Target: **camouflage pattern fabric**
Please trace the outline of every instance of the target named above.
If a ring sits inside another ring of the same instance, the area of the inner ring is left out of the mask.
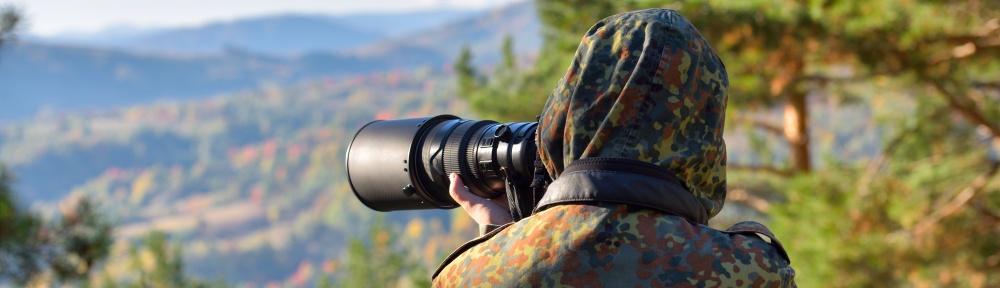
[[[583,38],[572,64],[549,98],[541,117],[537,141],[541,158],[554,181],[545,197],[563,192],[553,188],[560,181],[559,176],[575,160],[596,157],[639,160],[667,169],[683,181],[683,197],[695,197],[711,218],[722,209],[726,193],[726,152],[722,136],[729,78],[719,57],[693,26],[674,10],[651,9],[625,13],[605,18],[590,29]],[[463,245],[446,260],[434,275],[434,285],[440,287],[532,287],[571,286],[610,287],[663,286],[686,287],[794,287],[794,273],[787,256],[777,239],[766,227],[754,222],[742,222],[722,232],[672,213],[629,204],[579,201],[544,207],[531,216],[503,227]]]
[[[646,209],[639,209],[621,204],[600,204],[596,205],[563,205],[548,209],[468,243],[466,250],[440,270],[434,279],[434,287],[554,287],[558,286],[581,287],[794,287],[794,273],[773,235],[759,224],[751,222],[739,223],[725,232],[692,223],[682,218]],[[756,231],[766,232],[761,238]]]
[[[570,67],[549,98],[541,116],[537,141],[541,157],[552,179],[556,179],[566,165],[577,159],[600,157],[636,159],[664,167],[687,181],[689,190],[699,199],[711,218],[721,210],[726,194],[726,151],[723,139],[724,117],[727,99],[728,77],[722,62],[706,41],[688,21],[675,11],[663,9],[650,9],[616,15],[600,21],[586,33]]]

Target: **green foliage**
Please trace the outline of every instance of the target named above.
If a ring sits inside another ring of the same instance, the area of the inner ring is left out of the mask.
[[[502,49],[502,60],[490,76],[486,77],[479,75],[471,65],[472,53],[467,46],[463,49],[455,64],[455,68],[460,97],[467,100],[479,117],[504,122],[516,122],[532,121],[541,112],[541,108],[551,88],[544,85],[553,73],[551,67],[543,65],[549,64],[549,60],[542,60],[531,70],[522,72],[518,70],[516,64],[517,60],[513,51],[513,38],[509,36],[505,39]]]
[[[997,164],[984,163],[980,154],[940,158],[924,165],[901,161],[891,164],[869,184],[859,183],[865,179],[861,169],[831,169],[812,175],[802,175],[783,183],[781,190],[786,200],[770,212],[771,226],[786,246],[798,273],[797,281],[803,286],[833,286],[842,287],[911,285],[926,286],[994,287],[1000,280],[997,270],[997,260],[1000,250],[992,239],[1000,236],[996,206],[989,201],[1000,196],[1000,185],[983,181],[996,175]],[[869,193],[859,193],[859,185],[866,185]],[[836,283],[825,281],[832,278],[842,279]],[[983,171],[979,175],[969,171]]]
[[[100,281],[102,287],[134,287],[138,288],[155,287],[193,287],[206,288],[231,286],[220,280],[211,283],[188,277],[184,272],[184,266],[181,254],[181,246],[177,244],[170,244],[168,237],[164,232],[154,231],[146,235],[139,244],[130,248],[129,253],[130,257],[129,261],[131,278],[124,281],[106,276]]]
[[[0,279],[17,283],[26,283],[35,275],[39,273],[42,268],[37,265],[36,252],[41,249],[40,244],[34,241],[43,222],[38,217],[25,211],[21,204],[16,202],[10,187],[11,177],[5,166],[0,166],[0,236],[0,258],[4,259],[0,264]]]
[[[7,4],[3,5],[0,5],[0,47],[14,40],[16,36],[15,33],[19,25],[22,21],[21,10],[12,5]]]
[[[2,164],[0,164],[0,260],[0,282],[10,282],[22,285],[29,283],[51,283],[55,282],[72,283],[86,280],[92,270],[107,258],[112,241],[112,224],[98,211],[98,207],[89,199],[80,199],[63,212],[59,221],[49,222],[25,208],[15,197],[11,188],[12,176]]]
[[[152,232],[143,239],[142,247],[133,247],[130,252],[133,271],[136,271],[139,286],[174,287],[180,287],[185,286],[186,282],[183,276],[183,265],[179,245],[174,245],[171,250],[167,242],[167,235],[161,232]]]
[[[374,283],[379,283],[386,286],[415,287],[430,287],[429,277],[417,260],[410,256],[399,242],[400,238],[394,227],[386,223],[384,217],[379,216],[370,227],[367,241],[355,238],[350,241],[347,251],[345,270],[339,277],[338,287],[370,287]]]
[[[109,249],[113,242],[113,225],[106,215],[100,212],[100,207],[91,200],[85,198],[78,201],[74,210],[63,214],[61,220],[47,236],[50,242],[60,249],[63,254],[56,257],[52,264],[52,269],[57,279],[79,281],[86,280],[90,271],[109,256]]]

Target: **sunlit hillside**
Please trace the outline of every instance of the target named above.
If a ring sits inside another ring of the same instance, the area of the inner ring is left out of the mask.
[[[468,117],[464,104],[455,100],[447,75],[427,69],[414,74],[392,72],[321,80],[285,87],[267,87],[194,102],[165,102],[148,106],[48,117],[24,124],[6,125],[0,131],[3,136],[2,156],[23,176],[17,187],[50,209],[76,197],[89,197],[103,204],[101,209],[116,219],[119,247],[154,230],[166,232],[182,243],[189,273],[207,279],[220,276],[229,281],[262,283],[287,281],[303,264],[316,266],[339,259],[349,238],[363,236],[375,213],[358,202],[347,185],[343,156],[354,131],[371,120],[449,113]],[[454,242],[472,238],[472,226],[465,217],[451,219],[449,212],[437,210],[387,213],[391,225],[418,227],[407,236],[407,246],[427,257],[428,266],[458,245]],[[108,271],[124,273],[111,261]]]

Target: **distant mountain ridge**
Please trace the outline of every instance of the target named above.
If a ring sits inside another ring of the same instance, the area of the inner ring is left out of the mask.
[[[443,9],[400,13],[365,13],[335,16],[336,18],[348,24],[357,29],[376,32],[387,37],[397,37],[406,35],[409,33],[417,33],[440,27],[454,22],[459,21],[489,12],[486,10],[467,10]]]
[[[501,46],[505,37],[509,36],[513,38],[516,53],[523,54],[535,53],[541,47],[541,25],[533,2],[524,2],[497,9],[426,31],[411,37],[400,37],[377,42],[365,46],[355,50],[356,55],[396,54],[405,53],[409,49],[420,48],[434,51],[439,54],[452,58],[456,57],[464,45],[469,46],[480,62],[491,62],[499,58]]]
[[[127,52],[25,43],[5,49],[0,62],[0,89],[5,105],[0,105],[0,120],[13,120],[31,116],[42,110],[67,111],[136,105],[160,100],[201,98],[225,92],[252,89],[264,83],[291,83],[307,79],[342,76],[398,69],[407,69],[440,63],[445,60],[429,53],[423,57],[405,61],[392,58],[364,58],[323,53],[310,54],[294,58],[272,57],[238,51],[230,51],[222,55],[182,57],[137,54]]]
[[[343,77],[380,71],[407,70],[428,67],[435,71],[446,71],[462,45],[470,45],[477,56],[477,64],[498,58],[503,37],[513,35],[519,51],[526,53],[537,50],[540,40],[537,17],[532,3],[527,2],[484,13],[435,28],[375,42],[347,52],[319,51],[293,56],[276,56],[232,46],[218,53],[188,55],[164,54],[118,49],[81,47],[77,45],[58,45],[26,41],[0,50],[0,93],[6,105],[0,105],[0,122],[24,119],[43,111],[59,113],[87,109],[99,109],[143,104],[162,100],[202,98],[222,93],[256,88],[263,84],[281,85],[326,77]],[[315,38],[334,37],[328,33],[313,32],[301,38]]]
[[[237,48],[260,53],[280,55],[292,55],[315,51],[339,51],[383,39],[380,33],[357,29],[352,25],[331,17],[316,15],[282,15],[278,16],[264,17],[222,23],[214,23],[196,28],[176,29],[148,34],[123,41],[120,47],[137,51],[166,53],[199,54],[218,53],[227,49]]]
[[[147,53],[168,54],[202,54],[221,53],[228,49],[236,49],[276,55],[296,55],[312,52],[334,52],[357,48],[377,41],[434,28],[479,14],[484,11],[446,9],[398,13],[368,13],[341,15],[299,14],[279,14],[208,23],[200,26],[181,28],[152,28],[146,29],[118,26],[94,33],[82,34],[65,34],[46,37],[28,35],[28,39],[38,43],[72,45],[107,48]]]

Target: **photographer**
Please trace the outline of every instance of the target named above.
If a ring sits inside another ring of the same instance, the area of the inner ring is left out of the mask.
[[[468,243],[449,256],[433,276],[434,285],[451,287],[492,286],[595,286],[602,287],[667,286],[794,286],[794,272],[780,243],[767,228],[756,222],[741,222],[723,232],[707,227],[707,221],[722,209],[726,194],[726,154],[723,131],[729,77],[721,60],[695,28],[674,10],[651,9],[618,14],[601,20],[585,34],[572,64],[543,107],[536,140],[540,158],[552,181],[531,215],[514,223],[505,202],[485,199],[468,192],[459,178],[452,177],[451,196],[481,225],[504,225]]]

